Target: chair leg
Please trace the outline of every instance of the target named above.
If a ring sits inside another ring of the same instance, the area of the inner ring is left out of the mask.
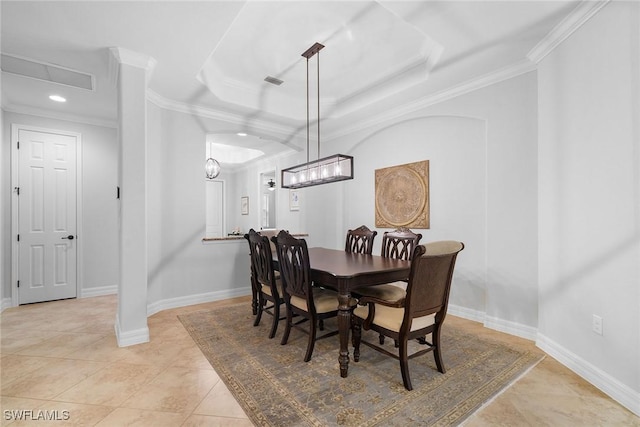
[[[434,354],[435,361],[438,371],[442,373],[446,373],[446,369],[443,362],[441,353],[440,348],[441,348],[440,343],[440,326],[438,325],[433,332],[432,336],[434,348],[433,352]]]
[[[324,323],[323,319],[319,319],[318,326],[319,324],[319,329],[320,331],[324,331]]]
[[[354,350],[353,356],[354,358],[354,362],[358,362],[360,355],[361,331],[361,324],[359,318],[354,318],[352,321],[352,343]]]
[[[384,345],[385,340],[385,336],[383,334],[379,334],[379,341],[380,345]]]
[[[281,345],[285,345],[287,343],[291,329],[293,320],[292,319],[293,317],[291,309],[288,306],[286,309],[287,313],[286,320],[286,327],[281,341]]]
[[[253,283],[253,278],[251,279],[252,285],[252,302],[251,300],[252,306],[252,312],[255,316],[258,312],[257,306],[258,302],[258,293],[256,289],[255,283]]]
[[[304,360],[306,362],[308,362],[311,358],[313,352],[316,339],[316,323],[312,318],[309,324],[310,328],[309,332],[309,336],[307,350]]]
[[[411,391],[412,387],[409,373],[408,360],[407,344],[408,344],[406,337],[402,337],[400,341],[399,351],[399,355],[400,367],[404,385],[407,390]]]
[[[273,318],[271,330],[269,334],[268,338],[271,339],[275,336],[280,318],[280,304],[277,303],[279,302],[274,302],[273,313]]]
[[[259,294],[258,295],[258,302],[256,307],[257,311],[253,326],[258,326],[261,320],[264,305],[267,303],[261,293]]]

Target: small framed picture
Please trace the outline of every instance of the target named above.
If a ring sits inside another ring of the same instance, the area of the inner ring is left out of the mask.
[[[249,211],[249,197],[247,196],[243,196],[245,197],[241,197],[241,214],[244,215],[248,215]]]
[[[293,211],[298,211],[299,209],[299,194],[297,190],[290,190],[289,194],[290,210]]]

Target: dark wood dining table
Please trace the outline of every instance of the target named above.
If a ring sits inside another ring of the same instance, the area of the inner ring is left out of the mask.
[[[350,308],[351,293],[354,289],[397,281],[408,278],[410,270],[410,261],[401,260],[373,255],[350,253],[343,250],[337,250],[318,247],[313,247],[308,249],[311,269],[311,279],[315,282],[335,289],[338,293],[338,322],[340,346],[339,357],[340,373],[341,377],[348,377],[349,356],[348,346],[350,329]]]

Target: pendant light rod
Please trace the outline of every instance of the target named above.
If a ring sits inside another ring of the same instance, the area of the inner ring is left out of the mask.
[[[307,164],[310,161],[309,156],[310,125],[309,104],[309,59],[318,54],[317,63],[317,159],[320,159],[320,82],[319,75],[320,77],[319,58],[319,51],[325,47],[325,46],[320,43],[316,42],[300,56],[307,58],[307,77],[306,81],[307,99]]]

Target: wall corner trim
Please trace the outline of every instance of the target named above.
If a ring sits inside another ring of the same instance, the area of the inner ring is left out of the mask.
[[[527,58],[537,64],[557,47],[607,4],[611,0],[599,0],[597,1],[583,1],[568,15],[557,25],[535,46],[528,52]]]
[[[526,339],[531,341],[535,341],[537,337],[537,328],[529,326],[519,323],[498,318],[489,316],[486,316],[484,322],[484,326],[488,328]]]
[[[150,336],[148,327],[141,328],[136,330],[128,331],[121,331],[119,319],[116,315],[116,321],[114,327],[118,345],[120,347],[125,347],[133,345],[145,343],[150,341]]]
[[[11,298],[3,298],[1,301],[0,308],[0,312],[4,311],[5,309],[13,307],[12,300]]]
[[[232,289],[204,293],[160,300],[147,305],[147,316],[150,316],[164,310],[198,304],[221,300],[243,296],[251,295],[251,288],[245,285],[243,286],[239,286]]]
[[[615,378],[570,351],[551,339],[540,333],[537,334],[536,345],[559,362],[589,382],[628,409],[636,415],[640,417],[640,392],[632,389]]]

